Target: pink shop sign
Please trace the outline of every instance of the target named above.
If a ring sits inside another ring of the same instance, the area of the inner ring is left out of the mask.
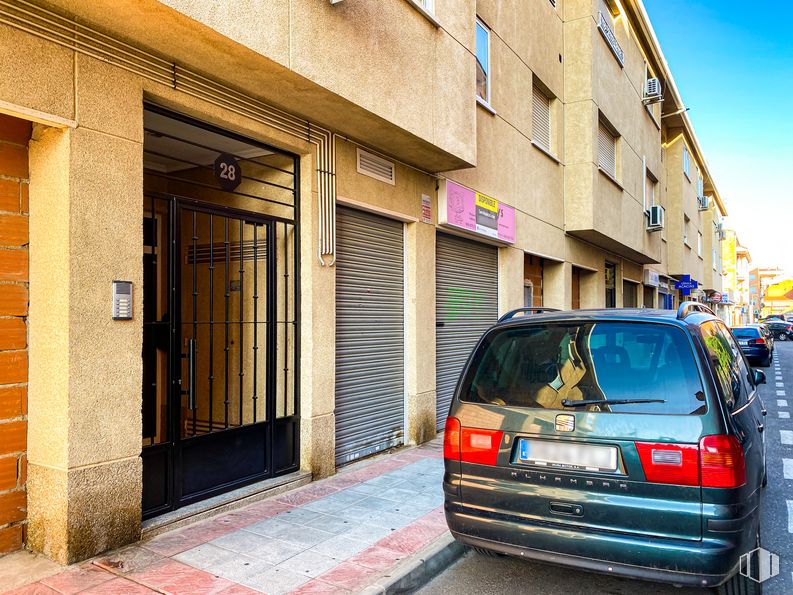
[[[513,244],[515,240],[516,217],[514,208],[498,200],[458,184],[449,180],[445,180],[445,193],[441,187],[439,215],[440,224],[460,229],[506,243]]]

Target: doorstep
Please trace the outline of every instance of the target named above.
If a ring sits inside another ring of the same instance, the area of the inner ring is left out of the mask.
[[[149,519],[142,522],[141,539],[147,539],[168,531],[174,530],[199,521],[205,520],[230,511],[241,508],[253,503],[310,484],[312,476],[308,471],[298,471],[287,475],[269,479],[213,497]]]

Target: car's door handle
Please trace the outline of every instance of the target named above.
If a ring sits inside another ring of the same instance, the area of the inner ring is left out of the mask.
[[[760,423],[757,424],[757,429],[759,433],[762,433],[764,430],[764,425]]]

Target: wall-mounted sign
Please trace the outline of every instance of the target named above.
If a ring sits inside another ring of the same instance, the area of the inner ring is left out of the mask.
[[[431,200],[429,195],[423,194],[421,196],[421,219],[422,223],[432,223],[432,215]]]
[[[458,184],[449,180],[445,180],[445,184],[441,184],[439,192],[439,224],[453,227],[484,236],[512,245],[515,241],[516,217],[514,208],[498,200]]]
[[[242,178],[241,168],[239,163],[233,155],[226,153],[221,153],[216,159],[214,163],[214,175],[218,183],[222,189],[229,192],[235,190],[241,182]]]
[[[675,283],[675,289],[679,289],[681,291],[681,295],[686,296],[690,295],[692,289],[697,289],[699,285],[697,281],[691,279],[690,275],[681,275],[681,280]]]
[[[644,285],[654,287],[659,287],[660,282],[660,278],[659,274],[655,271],[650,269],[644,269],[644,279],[643,281]]]
[[[722,294],[721,293],[716,291],[717,292],[713,292],[710,296],[710,301],[715,302],[721,302],[722,298]]]

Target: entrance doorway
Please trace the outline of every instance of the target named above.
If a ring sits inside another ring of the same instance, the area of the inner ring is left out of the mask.
[[[258,197],[247,190],[266,187],[272,150],[261,148],[257,151],[235,147],[236,165],[248,180],[238,201],[234,191],[210,188],[206,171],[219,154],[230,155],[228,144],[219,151],[210,150],[219,133],[182,119],[176,121],[183,135],[178,143],[199,146],[190,156],[156,142],[143,145],[148,160],[144,195],[143,386],[143,517],[148,518],[248,484],[296,470],[299,464],[298,357],[297,230],[296,221],[273,214],[266,194]],[[166,118],[148,118],[147,136],[155,125],[160,135],[174,132]],[[157,172],[156,165],[182,159],[190,165]],[[155,189],[189,192],[192,185],[202,200]],[[255,212],[246,208],[255,205],[254,198],[261,203]],[[284,168],[278,168],[278,178],[283,181]],[[240,146],[244,141],[231,137]]]

